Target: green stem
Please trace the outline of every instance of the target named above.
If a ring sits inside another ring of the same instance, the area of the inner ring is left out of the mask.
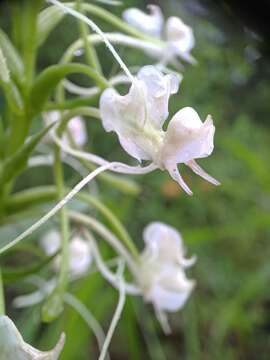
[[[69,223],[68,218],[67,211],[64,206],[60,211],[60,217],[61,239],[61,263],[59,276],[58,283],[58,289],[61,295],[65,293],[68,282],[69,262]],[[54,167],[56,187],[57,187],[58,200],[60,200],[64,197],[65,193],[63,174],[61,159],[61,151],[56,145],[54,150],[55,156],[55,162]]]
[[[94,105],[96,105],[100,96],[100,92],[99,94],[93,96],[79,97],[74,99],[61,101],[53,102],[48,102],[45,107],[45,111],[60,110],[70,110],[74,109],[78,107]]]
[[[36,205],[40,205],[44,203],[52,201],[57,199],[57,189],[53,186],[42,186],[36,188],[22,191],[14,195],[10,196],[9,200],[6,205],[6,210],[9,215],[15,214],[22,210],[25,211],[28,207],[32,207]],[[138,251],[133,241],[125,228],[119,219],[114,215],[112,211],[101,202],[98,198],[93,196],[88,193],[82,191],[76,195],[76,198],[88,205],[97,209],[108,221],[117,235],[136,258],[138,255]],[[65,192],[69,192],[71,190],[69,188],[65,188]]]
[[[4,287],[2,275],[1,268],[0,269],[0,315],[4,315],[5,313],[5,308],[4,291]]]
[[[91,43],[88,39],[89,32],[88,28],[84,22],[78,20],[78,24],[82,39],[84,43],[85,54],[86,62],[92,67],[99,73],[102,74],[102,71],[101,66],[99,62],[95,48],[93,47]],[[77,8],[79,12],[82,8],[81,0],[77,0]]]
[[[40,111],[44,110],[44,107],[49,97],[52,93],[56,86],[68,75],[76,73],[82,73],[86,75],[98,83],[101,89],[105,89],[108,85],[107,80],[93,69],[92,70],[89,66],[77,63],[70,63],[68,64],[63,64],[53,65],[44,70],[37,78],[31,90],[30,97],[31,110],[34,116],[40,112]]]
[[[140,191],[139,186],[134,182],[118,175],[109,174],[103,173],[105,174],[100,174],[100,179],[117,188],[124,192],[126,192],[133,195],[137,195]],[[60,137],[67,125],[69,120],[78,115],[94,117],[100,119],[100,113],[99,109],[91,107],[79,107],[69,111],[64,114],[62,119],[57,131]],[[87,170],[92,171],[98,167],[84,159],[79,160]],[[73,148],[78,148],[71,134],[70,139]]]
[[[128,34],[137,38],[147,40],[151,42],[157,43],[161,43],[160,42],[157,38],[149,36],[137,30],[133,27],[128,24],[121,19],[114,15],[110,12],[98,6],[92,4],[86,3],[83,4],[83,9],[87,12],[91,13],[91,14],[96,16],[109,23],[120,30]],[[71,3],[67,3],[68,6]]]

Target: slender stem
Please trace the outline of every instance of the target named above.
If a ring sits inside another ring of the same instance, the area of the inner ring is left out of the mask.
[[[63,296],[68,282],[69,258],[69,222],[66,208],[62,207],[59,214],[60,214],[61,239],[62,248],[61,253],[61,263],[60,268],[58,288]],[[54,149],[55,157],[55,162],[54,166],[55,176],[55,180],[57,188],[58,196],[58,200],[62,199],[65,193],[64,184],[63,173],[61,161],[61,152],[59,148],[55,146],[55,151]]]
[[[111,24],[115,27],[124,32],[130,35],[140,39],[144,39],[155,43],[159,43],[160,42],[157,38],[147,35],[144,33],[139,31],[121,19],[114,15],[110,12],[98,6],[91,4],[87,3],[83,3],[83,7],[87,13],[88,12],[94,15]]]
[[[81,21],[78,20],[78,24],[82,39],[84,43],[85,53],[86,62],[92,67],[96,69],[98,73],[102,74],[102,71],[101,66],[99,62],[95,48],[93,47],[91,43],[88,39],[89,32],[87,27],[85,23]],[[77,0],[77,9],[83,13],[82,8],[81,0]]]
[[[34,189],[21,191],[21,192],[11,196],[8,203],[6,204],[6,208],[8,213],[13,214],[21,210],[26,210],[29,206],[40,205],[47,202],[55,200],[57,197],[57,189],[53,186],[42,186]],[[126,229],[119,219],[114,215],[112,211],[101,202],[98,198],[93,196],[86,192],[82,191],[76,195],[76,198],[84,203],[97,209],[107,220],[111,225],[115,232],[131,252],[136,259],[138,256],[138,251]],[[70,191],[71,190],[65,187],[65,192]]]
[[[137,267],[138,269],[138,258],[134,259],[114,234],[100,222],[94,218],[88,215],[82,214],[78,212],[74,211],[69,211],[69,215],[72,221],[76,222],[89,227],[106,241],[111,247],[115,249],[115,251],[123,257],[129,267],[130,272],[131,271],[135,278],[137,278],[138,272]]]
[[[0,315],[4,315],[5,313],[5,307],[4,292],[4,288],[2,275],[1,268],[0,269]]]
[[[99,349],[101,351],[105,339],[105,335],[103,330],[101,326],[97,320],[87,307],[77,298],[73,295],[69,293],[66,293],[64,297],[65,302],[69,305],[78,313],[88,326],[95,336],[96,337]],[[107,360],[111,359],[109,358],[111,357],[107,356]]]
[[[126,296],[125,292],[124,281],[124,264],[123,262],[119,262],[117,273],[119,280],[119,298],[117,306],[110,325],[103,345],[102,350],[98,359],[100,360],[104,360],[106,356],[110,343],[117,325],[120,319],[125,303]]]
[[[84,22],[95,32],[101,36],[104,42],[111,53],[122,69],[125,73],[130,79],[131,81],[135,80],[133,76],[126,65],[121,58],[118,53],[107,38],[103,31],[98,27],[96,23],[86,16],[75,10],[65,5],[67,4],[62,3],[57,0],[46,0],[49,2],[63,10],[63,12],[65,12]]]
[[[45,106],[45,111],[60,110],[69,110],[74,109],[78,107],[84,106],[93,105],[97,104],[100,94],[101,90],[94,96],[79,97],[74,99],[73,99],[54,102],[48,102]]]
[[[7,244],[0,248],[0,255],[2,254],[17,244],[35,231],[44,224],[50,219],[58,212],[85,186],[91,181],[98,175],[102,172],[117,165],[116,163],[109,163],[101,166],[87,176],[74,186],[74,188],[64,197],[49,211],[42,217],[32,225]]]

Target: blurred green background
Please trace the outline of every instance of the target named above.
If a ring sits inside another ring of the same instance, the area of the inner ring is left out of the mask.
[[[212,175],[223,183],[217,189],[189,171],[185,166],[181,166],[182,175],[194,192],[194,197],[189,197],[171,180],[166,172],[157,171],[149,175],[133,178],[141,185],[142,191],[138,196],[127,196],[103,183],[98,181],[98,196],[122,221],[141,250],[142,246],[142,229],[151,221],[158,220],[174,226],[182,233],[189,255],[196,254],[198,259],[194,267],[189,270],[189,276],[196,279],[197,285],[189,301],[183,310],[170,316],[173,332],[171,336],[165,336],[155,318],[151,306],[145,305],[141,299],[128,299],[123,316],[114,336],[110,351],[111,359],[150,359],[154,360],[195,359],[269,359],[270,349],[270,226],[270,180],[269,147],[270,140],[269,117],[270,112],[269,61],[261,50],[262,40],[254,32],[228,17],[210,2],[169,0],[158,2],[167,16],[179,16],[194,29],[196,44],[193,54],[198,61],[197,66],[185,65],[184,76],[179,93],[171,98],[170,105],[171,115],[184,106],[194,107],[203,120],[209,112],[213,117],[216,128],[215,150],[211,157],[198,162]],[[40,325],[40,306],[22,312],[16,311],[10,306],[9,311],[15,318],[26,340],[44,349],[54,344],[61,329],[67,333],[67,341],[61,359],[69,360],[97,359],[98,350],[96,342],[81,318],[68,307],[59,320],[50,325]],[[106,330],[109,324],[117,301],[117,293],[96,273],[73,284],[73,291],[97,317]],[[68,17],[52,33],[44,45],[39,56],[39,69],[58,61],[66,46],[78,36],[76,21]],[[89,133],[89,149],[111,160],[133,161],[120,149],[115,134],[105,134],[99,123],[89,121],[88,125]],[[138,51],[117,47],[128,65],[141,65],[155,62]],[[119,69],[104,46],[98,46],[98,51],[106,74],[115,74]],[[43,174],[33,173],[31,178],[22,177],[18,188],[52,181],[52,175],[45,169]],[[148,1],[123,1],[124,7],[106,7],[119,16],[125,7],[134,6],[145,8]],[[16,284],[7,289],[9,299],[22,292],[23,286]],[[111,26],[96,20],[104,30],[114,30]],[[8,23],[0,13],[6,28]],[[67,172],[67,181],[75,181],[70,179]]]

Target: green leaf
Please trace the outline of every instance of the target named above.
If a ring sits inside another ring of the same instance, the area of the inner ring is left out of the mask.
[[[10,70],[8,62],[8,61],[0,43],[0,84],[4,92],[7,102],[9,106],[12,111],[18,114],[21,114],[23,106],[22,100],[19,92],[17,88],[10,75]]]
[[[59,250],[58,252],[52,255],[45,258],[41,261],[33,265],[27,267],[19,268],[14,268],[2,267],[2,273],[3,279],[5,284],[10,283],[12,283],[20,280],[25,277],[30,275],[35,274],[42,269],[54,259],[59,253]]]
[[[51,128],[54,125],[52,124],[47,127],[36,134],[30,137],[26,143],[13,155],[4,162],[0,170],[0,184],[1,186],[16,176],[24,169],[27,164],[27,160],[33,151],[36,146]]]
[[[24,68],[22,60],[19,54],[16,49],[13,45],[9,38],[6,34],[1,28],[0,31],[0,46],[4,54],[8,64],[9,69],[11,73],[16,79],[20,79],[24,71]]]
[[[48,99],[54,89],[59,83],[62,80],[68,75],[76,73],[82,73],[86,75],[95,81],[99,83],[101,88],[106,88],[108,84],[105,78],[98,74],[96,71],[85,65],[76,63],[72,63],[68,64],[64,64],[56,65],[51,66],[46,69],[39,75],[34,83],[30,93],[30,99],[31,109],[34,116],[38,113],[43,109],[44,105]]]
[[[62,10],[57,7],[53,6],[51,6],[40,12],[40,13],[38,17],[38,23],[37,28],[38,36],[38,45],[41,46],[46,40],[50,33],[59,23],[63,18],[65,14],[64,14]]]

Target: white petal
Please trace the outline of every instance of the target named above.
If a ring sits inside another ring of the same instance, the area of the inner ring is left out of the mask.
[[[176,17],[170,17],[166,23],[166,36],[170,47],[175,54],[181,56],[185,60],[189,61],[192,57],[188,55],[191,50],[195,45],[195,41],[192,28],[186,25],[180,18]]]
[[[217,186],[221,183],[207,173],[197,164],[195,160],[190,160],[190,161],[185,164],[190,167],[193,171],[195,173],[203,178],[207,181]]]
[[[119,95],[114,89],[106,89],[101,96],[100,101],[100,106],[101,118],[103,126],[106,131],[115,131],[117,134],[122,146],[132,156],[139,160],[148,160],[149,156],[136,142],[136,138],[140,137],[143,138],[142,131],[146,121],[146,106],[144,86],[141,82],[137,81],[132,84],[128,94],[124,96]]]
[[[160,263],[166,263],[164,262],[174,263],[178,264],[184,268],[189,267],[193,265],[196,259],[195,257],[188,259],[185,258],[185,250],[183,245],[183,241],[180,233],[174,228],[166,224],[159,222],[152,222],[144,228],[143,234],[143,238],[146,245],[144,253],[144,261],[150,260],[152,263],[156,261]]]
[[[1,359],[10,360],[56,360],[58,359],[63,348],[66,335],[62,334],[57,344],[53,350],[47,352],[43,352],[36,349],[24,341],[21,335],[14,324],[11,319],[6,316],[0,316],[0,339]]]
[[[175,286],[176,284],[172,284],[172,277],[165,277],[158,282],[155,283],[147,294],[146,297],[147,300],[152,302],[155,307],[161,310],[173,312],[180,310],[184,305],[188,298],[194,286],[194,282],[192,280],[188,280],[184,275],[180,278],[182,279],[174,280],[179,285]],[[170,274],[170,276],[174,276],[174,274]],[[175,285],[171,287],[170,285]]]
[[[166,169],[169,165],[171,167],[178,163],[185,163],[193,159],[207,157],[212,153],[214,146],[213,142],[215,129],[212,120],[210,116],[207,117],[206,122],[202,123],[197,113],[191,108],[184,108],[175,114],[169,124],[167,129],[164,141],[164,146],[162,152],[162,161],[164,162]]]
[[[145,66],[139,71],[137,76],[139,80],[143,82],[145,86],[147,113],[147,118],[156,129],[161,129],[164,122],[167,118],[169,114],[168,109],[169,98],[171,94],[177,93],[179,87],[179,83],[181,78],[175,74],[169,74],[165,75],[155,67],[150,65],[149,66]]]
[[[136,159],[137,159],[140,163],[142,159],[145,160],[150,160],[151,158],[144,150],[137,145],[132,137],[118,135],[119,141],[121,145],[125,151]]]
[[[71,119],[68,124],[68,127],[72,135],[77,146],[81,147],[86,144],[87,140],[88,140],[87,136],[87,132],[86,127],[84,121],[81,117],[78,116]]]
[[[61,239],[59,231],[55,230],[50,230],[41,238],[40,243],[41,247],[44,249],[45,253],[49,256],[53,255],[57,250],[59,250],[61,242]]]
[[[71,239],[69,247],[70,253],[70,269],[71,275],[75,276],[79,276],[83,274],[88,270],[90,265],[91,265],[92,259],[91,249],[88,243],[81,238],[76,236]]]
[[[163,16],[161,10],[158,6],[152,5],[148,6],[150,14],[145,13],[139,9],[133,8],[128,9],[123,12],[123,16],[124,20],[137,29],[145,33],[153,36],[160,37],[164,21]]]
[[[193,193],[191,190],[185,182],[180,174],[179,170],[178,170],[176,162],[170,163],[172,162],[165,162],[165,164],[166,168],[170,175],[180,186],[189,196],[193,195]]]
[[[166,224],[159,222],[152,222],[145,227],[143,233],[143,238],[145,243],[148,248],[155,252],[160,256],[171,259],[175,257],[175,254],[179,251],[183,251],[182,237],[178,231],[174,228]]]

